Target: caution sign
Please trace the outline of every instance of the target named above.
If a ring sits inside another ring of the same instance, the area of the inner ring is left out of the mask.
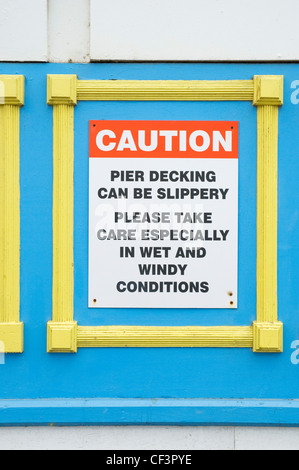
[[[90,121],[89,228],[89,307],[140,308],[237,308],[238,224],[238,122],[184,121]]]

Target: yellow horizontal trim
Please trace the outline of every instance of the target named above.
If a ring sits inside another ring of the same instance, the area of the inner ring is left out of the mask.
[[[216,347],[239,348],[251,348],[253,345],[253,334],[252,327],[202,327],[198,326],[178,327],[161,327],[139,326],[112,326],[90,327],[80,327],[79,325],[77,343],[78,347],[163,347]]]
[[[192,101],[253,101],[254,89],[253,80],[212,81],[140,81],[100,80],[77,80],[77,99],[88,101]]]

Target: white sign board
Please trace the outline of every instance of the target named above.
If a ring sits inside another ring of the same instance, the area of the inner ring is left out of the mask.
[[[134,308],[237,308],[238,218],[238,122],[120,121],[90,121],[89,225],[89,307]]]

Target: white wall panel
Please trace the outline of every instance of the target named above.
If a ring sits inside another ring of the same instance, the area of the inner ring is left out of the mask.
[[[30,61],[47,61],[47,0],[0,0],[0,61],[19,61],[23,62]]]
[[[152,450],[178,450],[234,450],[234,429],[227,427],[163,427],[135,427],[131,426],[121,427],[106,426],[108,427],[62,427],[40,428],[36,427],[26,428],[0,428],[0,450],[65,450]]]
[[[157,0],[91,0],[91,59],[96,60],[197,60],[201,61],[224,60],[260,60],[264,61],[293,60],[299,59],[298,45],[299,39],[298,17],[299,13],[299,0]]]
[[[257,450],[261,449],[270,450],[299,450],[299,428],[278,428],[214,427],[182,427],[150,426],[146,427],[120,426],[116,427],[108,426],[106,427],[48,427],[0,428],[0,450],[130,450],[191,450]]]
[[[235,450],[299,450],[299,428],[269,428],[271,427],[259,428],[237,427],[235,430]]]
[[[89,31],[90,17],[89,0],[49,0],[49,62],[89,62]]]

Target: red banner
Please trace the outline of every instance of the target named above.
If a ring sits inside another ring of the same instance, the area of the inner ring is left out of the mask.
[[[238,122],[218,121],[102,121],[90,121],[90,158],[216,158],[238,158]]]

